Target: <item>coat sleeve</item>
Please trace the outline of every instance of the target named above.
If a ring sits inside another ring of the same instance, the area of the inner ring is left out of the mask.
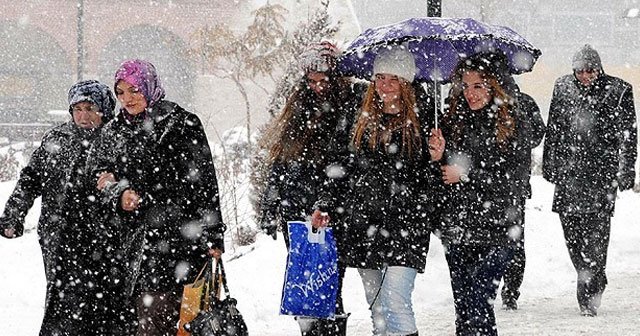
[[[522,93],[518,103],[523,113],[524,119],[523,126],[527,128],[528,146],[531,148],[535,148],[541,143],[546,131],[544,122],[541,115],[539,107],[533,98],[526,94]]]
[[[273,230],[270,232],[274,232],[278,225],[277,220],[279,210],[281,202],[279,182],[284,173],[282,164],[276,163],[274,162],[271,166],[267,177],[266,186],[260,200],[260,206],[261,212],[259,222],[260,220],[260,228],[266,231]]]
[[[20,176],[14,189],[5,206],[4,212],[0,218],[0,234],[4,236],[4,229],[14,228],[16,236],[22,236],[24,229],[24,220],[29,210],[37,197],[41,196],[43,188],[43,177],[46,159],[48,155],[46,148],[48,141],[46,136],[42,142],[41,146],[36,149],[32,155],[28,165],[21,171]]]
[[[128,186],[127,181],[121,181],[117,173],[115,160],[118,156],[113,149],[113,142],[118,141],[112,128],[108,125],[101,130],[101,134],[92,146],[87,158],[86,166],[87,174],[87,185],[96,187],[99,174],[106,172],[114,174],[115,178],[118,183],[110,184],[99,193],[101,198],[100,202],[114,211],[121,211],[120,206],[120,201],[121,195]]]
[[[561,92],[559,81],[557,81],[554,87],[553,96],[550,104],[546,135],[546,139],[544,143],[543,156],[543,177],[548,181],[554,184],[558,182],[558,171],[559,165],[562,160],[559,156],[558,146],[560,145],[560,138],[563,132],[563,127],[559,119],[562,107],[560,98]]]
[[[218,248],[224,251],[224,233],[226,229],[223,219],[221,210],[220,195],[213,159],[207,138],[202,124],[199,118],[195,115],[189,114],[185,123],[182,134],[187,144],[185,148],[189,152],[188,155],[192,160],[189,164],[189,172],[185,182],[187,183],[190,200],[190,204],[196,205],[196,211],[202,222],[202,232],[201,242],[204,247]]]
[[[619,102],[620,114],[619,127],[622,132],[618,132],[620,139],[619,164],[618,181],[620,190],[625,190],[630,189],[634,186],[635,180],[635,164],[637,156],[637,130],[636,115],[634,103],[633,92],[631,85],[626,85]]]
[[[327,152],[328,164],[326,169],[327,175],[326,175],[314,207],[316,209],[335,215],[344,200],[344,196],[348,193],[349,182],[353,175],[356,163],[356,158],[354,153],[350,149],[351,140],[350,135],[354,120],[353,115],[343,119],[332,136]]]

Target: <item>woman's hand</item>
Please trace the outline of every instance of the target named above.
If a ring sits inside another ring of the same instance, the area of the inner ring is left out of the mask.
[[[317,229],[318,228],[325,227],[329,224],[330,220],[330,216],[326,212],[322,212],[318,209],[316,209],[313,213],[311,217],[311,223],[313,227]]]
[[[445,165],[441,167],[442,175],[443,180],[445,184],[452,184],[459,183],[460,181],[460,177],[462,173],[462,168],[456,165]]]
[[[442,135],[441,129],[431,129],[431,135],[428,142],[429,150],[430,155],[433,161],[439,161],[442,159],[446,143],[445,139]]]
[[[123,192],[121,199],[121,206],[123,210],[128,211],[133,211],[137,209],[141,201],[141,198],[134,190],[128,189]]]
[[[221,249],[218,248],[208,249],[208,255],[216,259],[217,260],[219,260],[223,253]]]
[[[7,228],[3,230],[3,236],[10,239],[13,238],[15,238],[15,229],[13,228]]]
[[[98,190],[102,190],[110,184],[114,183],[116,182],[115,177],[112,173],[104,172],[99,175],[97,186]]]

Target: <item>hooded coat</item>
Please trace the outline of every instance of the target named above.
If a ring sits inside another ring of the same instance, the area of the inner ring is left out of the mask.
[[[547,136],[544,146],[543,171],[544,178],[555,185],[552,211],[567,215],[589,213],[613,216],[617,189],[624,190],[633,188],[635,176],[635,163],[637,155],[637,127],[632,86],[621,79],[605,74],[596,53],[591,49],[586,47],[575,55],[573,62],[575,70],[586,68],[599,70],[600,74],[590,86],[586,87],[579,82],[574,74],[561,77],[556,81],[550,106]]]
[[[85,165],[90,148],[99,135],[99,129],[85,130],[70,121],[54,128],[45,134],[39,147],[34,151],[28,164],[21,172],[18,182],[5,207],[4,213],[0,218],[0,228],[15,228],[17,237],[23,234],[25,217],[37,197],[42,197],[40,217],[37,228],[39,241],[41,246],[47,284],[44,315],[40,335],[62,335],[127,333],[125,325],[120,323],[120,308],[113,306],[111,302],[124,306],[111,294],[120,291],[116,281],[121,275],[112,253],[117,245],[110,233],[106,213],[98,211],[95,205],[97,190],[86,183],[88,172]],[[78,102],[87,101],[94,103],[103,111],[103,119],[108,120],[113,115],[114,99],[107,86],[96,81],[84,81],[76,84],[69,91],[70,108]]]
[[[118,212],[119,236],[130,266],[129,292],[138,286],[139,291],[175,291],[186,279],[192,279],[205,262],[207,250],[211,248],[224,249],[223,236],[225,229],[222,218],[216,174],[211,153],[203,126],[199,118],[172,102],[160,100],[140,115],[133,117],[123,111],[105,127],[89,160],[89,165],[95,173],[108,172],[113,173],[118,183],[109,186],[102,191],[101,200],[106,206]],[[136,211],[128,212],[121,208],[120,201],[122,193],[129,189],[135,191],[143,199]]]

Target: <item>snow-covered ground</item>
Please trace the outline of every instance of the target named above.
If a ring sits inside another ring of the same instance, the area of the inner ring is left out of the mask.
[[[640,323],[640,235],[639,219],[640,215],[640,195],[629,192],[621,193],[617,205],[617,213],[613,220],[608,262],[609,283],[598,316],[594,318],[580,317],[575,297],[575,274],[565,247],[558,217],[550,211],[553,187],[536,175],[532,180],[535,196],[527,205],[526,231],[527,243],[527,267],[518,311],[508,312],[496,309],[500,335],[639,335]],[[276,242],[267,237],[260,237],[253,251],[226,264],[232,295],[238,299],[239,307],[245,318],[252,335],[275,336],[300,334],[292,317],[278,315],[278,311],[285,261],[285,249],[281,236]],[[0,335],[37,335],[43,312],[44,276],[40,252],[35,232],[31,231],[18,240],[0,239]],[[447,269],[440,242],[433,237],[426,272],[418,276],[414,298],[414,306],[421,335],[454,335],[454,313]],[[370,335],[370,324],[362,287],[356,271],[348,270],[344,286],[344,299],[347,310],[351,312],[348,335]],[[0,188],[0,208],[13,188],[13,183],[1,183]],[[37,210],[27,218],[32,223],[36,220]]]

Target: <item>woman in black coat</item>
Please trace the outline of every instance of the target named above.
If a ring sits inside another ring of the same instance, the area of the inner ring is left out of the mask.
[[[416,92],[412,84],[415,74],[415,62],[412,54],[405,49],[398,47],[378,54],[374,64],[374,78],[365,95],[359,115],[351,128],[346,128],[346,135],[336,136],[335,140],[350,139],[343,142],[338,168],[341,173],[334,175],[323,192],[313,216],[314,226],[330,225],[341,227],[344,233],[340,256],[348,267],[358,268],[364,286],[367,302],[371,305],[373,334],[418,335],[411,298],[417,273],[424,272],[430,237],[429,215],[422,201],[424,192],[430,192],[431,180],[429,156],[426,152],[426,135],[417,111]]]
[[[24,219],[36,198],[42,196],[42,207],[37,228],[44,263],[47,286],[44,317],[39,335],[107,335],[128,333],[120,315],[127,312],[120,309],[123,302],[112,295],[118,286],[112,282],[118,275],[117,266],[111,254],[117,244],[110,235],[105,213],[95,211],[96,189],[86,183],[89,173],[85,166],[90,147],[95,142],[104,123],[112,119],[114,114],[115,100],[109,87],[92,79],[75,83],[68,92],[69,111],[73,120],[56,127],[45,134],[41,144],[34,152],[28,164],[22,171],[20,177],[0,219],[0,234],[8,238],[22,236]]]
[[[203,125],[198,117],[172,102],[164,100],[164,92],[153,65],[143,60],[130,60],[122,63],[115,76],[115,91],[122,108],[116,118],[105,127],[90,159],[90,165],[98,177],[94,182],[101,191],[103,200],[118,213],[121,242],[127,253],[131,269],[130,285],[136,302],[139,326],[137,335],[176,335],[179,317],[181,295],[184,282],[194,277],[205,262],[208,254],[219,257],[224,249],[223,235],[225,228],[221,215],[217,180],[212,157]]]
[[[529,145],[527,126],[514,100],[504,88],[506,69],[504,56],[495,54],[478,54],[460,62],[452,79],[453,85],[449,97],[449,109],[443,121],[441,133],[437,132],[430,140],[431,145],[441,143],[440,135],[446,139],[446,150],[442,159],[442,179],[444,183],[441,201],[441,217],[438,224],[438,230],[445,247],[445,253],[450,271],[456,314],[456,335],[497,335],[493,306],[499,283],[522,232],[522,213],[527,187]]]
[[[270,168],[266,189],[261,200],[261,226],[264,231],[275,237],[277,228],[281,227],[284,234],[285,244],[289,247],[288,221],[307,221],[310,216],[326,177],[327,166],[332,160],[331,140],[336,130],[351,122],[359,101],[358,86],[334,73],[337,53],[335,46],[325,41],[321,43],[310,45],[300,57],[300,68],[306,75],[296,86],[283,111],[273,122],[268,129],[261,143],[268,151],[268,160]],[[297,318],[303,335],[346,335],[346,318],[340,294],[344,268],[340,262],[339,268],[339,283],[335,320],[328,320]],[[336,237],[340,236],[340,230],[336,230]]]

